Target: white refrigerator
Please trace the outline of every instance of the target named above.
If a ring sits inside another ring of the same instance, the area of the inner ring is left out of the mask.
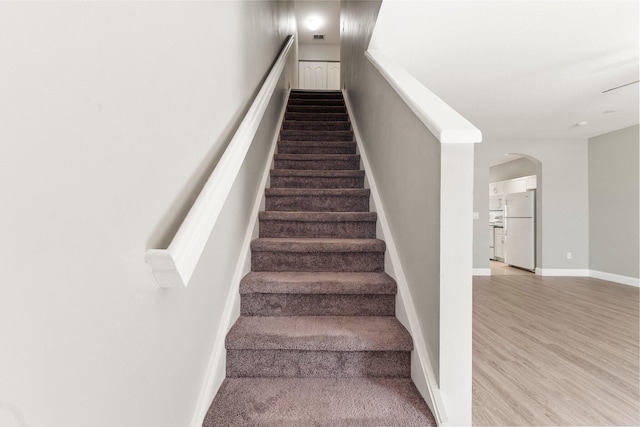
[[[535,190],[531,190],[526,192],[509,194],[505,196],[504,209],[504,230],[505,240],[504,249],[505,263],[531,271],[535,271]]]

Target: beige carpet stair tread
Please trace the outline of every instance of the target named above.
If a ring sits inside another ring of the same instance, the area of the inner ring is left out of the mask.
[[[411,336],[395,317],[387,316],[316,316],[282,317],[240,316],[228,334],[226,340],[226,349],[274,349],[329,351],[410,351],[414,348]]]
[[[356,426],[361,427],[401,427],[436,426],[435,420],[410,379],[395,378],[227,378],[223,383],[203,423],[204,427],[220,427],[224,426],[243,427],[309,427],[313,426],[334,427]]]
[[[242,279],[240,286],[240,294],[261,293],[304,294],[397,294],[397,284],[387,273],[350,272],[251,272]]]

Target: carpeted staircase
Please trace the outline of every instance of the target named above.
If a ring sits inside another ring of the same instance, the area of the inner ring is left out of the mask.
[[[395,317],[396,283],[384,271],[385,242],[376,239],[376,214],[369,211],[369,190],[364,188],[364,177],[341,92],[292,91],[283,123],[270,181],[272,187],[265,190],[265,211],[259,213],[259,238],[252,242],[251,272],[240,282],[241,315],[227,335],[227,375],[204,420],[204,427],[227,426],[301,427],[308,426],[435,426],[434,418],[410,378],[411,336]]]

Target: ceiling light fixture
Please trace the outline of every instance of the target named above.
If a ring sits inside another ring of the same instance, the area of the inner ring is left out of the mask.
[[[321,24],[319,20],[315,18],[312,18],[307,21],[307,26],[310,30],[314,31],[320,28],[320,24]]]
[[[583,127],[587,125],[589,123],[586,121],[581,121],[577,123],[576,124],[575,126],[579,127]]]

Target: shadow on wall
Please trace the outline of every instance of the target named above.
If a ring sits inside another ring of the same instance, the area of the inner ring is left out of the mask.
[[[536,176],[535,186],[536,196],[536,220],[535,224],[536,232],[536,267],[541,268],[543,231],[542,220],[543,190],[542,162],[533,156],[523,153],[505,153],[504,156],[497,159],[491,163],[489,170],[489,184],[494,183],[513,180],[519,178],[534,175]],[[528,187],[531,188],[531,183]]]

